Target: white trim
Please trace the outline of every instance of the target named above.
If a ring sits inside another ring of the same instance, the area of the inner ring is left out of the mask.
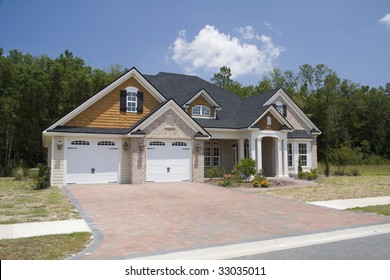
[[[187,113],[183,111],[183,110],[176,102],[171,99],[165,104],[160,108],[152,115],[137,126],[132,129],[127,135],[130,136],[132,131],[133,132],[139,130],[143,130],[153,123],[159,117],[170,109],[173,110],[196,134],[199,130],[202,134],[209,136],[211,135],[193,120]]]
[[[306,115],[287,94],[281,87],[273,96],[264,103],[264,105],[271,105],[274,101],[276,98],[280,97],[285,101],[290,108],[292,108],[305,123],[308,127],[313,128],[320,132],[318,135],[322,133],[320,131],[315,125]]]
[[[261,114],[250,126],[251,127],[253,126],[259,121],[269,112],[281,123],[285,125],[289,128],[293,130],[295,130],[294,129],[282,115],[272,106],[271,106]]]
[[[54,129],[55,127],[63,125],[79,114],[92,105],[98,101],[117,87],[124,82],[132,77],[134,78],[150,93],[161,103],[167,99],[153,87],[142,75],[136,68],[132,68],[132,69],[110,84],[102,90],[96,94],[80,105],[72,111],[56,122],[46,129],[44,132],[51,129]],[[119,94],[118,97],[119,100]]]
[[[221,106],[208,94],[206,90],[202,89],[190,99],[187,101],[183,107],[186,108],[187,105],[189,105],[201,95],[203,95],[206,100],[212,105],[214,106],[214,109],[219,110],[221,109]]]
[[[48,132],[44,131],[42,135],[52,137],[56,136],[73,137],[80,137],[99,138],[103,137],[116,138],[121,138],[128,137],[128,135],[108,134],[90,133],[74,133],[52,132]]]

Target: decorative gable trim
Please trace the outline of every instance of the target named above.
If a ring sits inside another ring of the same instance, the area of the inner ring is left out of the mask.
[[[275,100],[279,97],[280,97],[286,102],[288,106],[294,110],[303,121],[308,126],[313,129],[317,132],[317,136],[321,134],[321,132],[315,125],[300,108],[293,100],[284,90],[283,88],[280,88],[275,94],[264,103],[264,105],[269,105],[273,104]]]
[[[62,126],[69,121],[89,107],[98,101],[109,93],[124,82],[132,77],[136,80],[155,98],[160,102],[167,100],[153,85],[149,83],[137,69],[134,67],[114,81],[99,92],[90,98],[72,111],[56,122],[46,129],[45,131],[52,129],[58,126]]]
[[[186,108],[188,108],[192,102],[196,100],[199,96],[203,96],[213,107],[214,109],[219,110],[221,109],[221,106],[209,95],[205,89],[201,89],[199,92],[194,95],[194,96],[184,103],[183,107]]]
[[[132,128],[128,135],[134,135],[139,131],[143,131],[163,114],[171,109],[174,112],[194,131],[197,131],[198,136],[201,134],[208,138],[212,136],[201,126],[182,109],[173,99],[171,99],[160,107],[148,117],[144,119],[138,124]]]
[[[290,123],[272,106],[269,106],[250,126],[250,128],[258,128],[257,123],[264,117],[269,113],[280,123],[282,127],[281,130],[284,131],[293,131],[294,129]]]

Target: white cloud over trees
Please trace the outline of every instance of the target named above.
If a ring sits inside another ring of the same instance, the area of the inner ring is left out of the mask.
[[[236,37],[221,32],[214,26],[210,25],[206,25],[203,29],[202,28],[192,41],[187,39],[185,30],[180,31],[179,35],[170,47],[170,53],[169,57],[183,68],[185,72],[193,74],[199,71],[210,71],[217,72],[221,66],[227,66],[232,70],[233,78],[241,75],[252,74],[263,74],[272,70],[275,60],[279,57],[283,50],[283,48],[276,46],[272,41],[271,37],[257,34],[252,26],[239,27],[233,30],[240,35]]]

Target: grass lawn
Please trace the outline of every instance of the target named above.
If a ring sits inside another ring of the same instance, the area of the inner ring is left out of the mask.
[[[362,212],[368,212],[380,215],[390,216],[390,205],[374,205],[376,206],[358,207],[354,208],[350,208],[347,210]]]
[[[30,222],[49,221],[73,219],[81,218],[78,212],[70,202],[68,198],[62,189],[55,187],[51,187],[47,189],[39,190],[33,189],[31,181],[16,181],[12,178],[0,178],[0,224],[8,224]]]
[[[326,178],[317,181],[319,185],[312,187],[290,188],[270,189],[262,192],[262,194],[280,197],[307,202],[340,199],[346,199],[381,196],[390,196],[390,176],[359,176],[355,177],[347,176],[334,176]]]
[[[56,260],[65,259],[83,250],[90,240],[91,234],[87,232],[82,232],[80,233],[64,234],[25,238],[12,239],[0,240],[0,260]]]

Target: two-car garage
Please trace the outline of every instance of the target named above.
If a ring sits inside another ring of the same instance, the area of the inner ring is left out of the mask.
[[[120,181],[120,170],[127,170],[121,168],[121,162],[130,162],[121,160],[125,156],[131,156],[127,153],[123,153],[122,141],[118,139],[84,138],[68,138],[65,142],[66,176],[66,184],[116,183]],[[146,143],[146,169],[145,171],[146,181],[161,182],[190,181],[191,176],[191,141],[161,140],[148,140]]]

